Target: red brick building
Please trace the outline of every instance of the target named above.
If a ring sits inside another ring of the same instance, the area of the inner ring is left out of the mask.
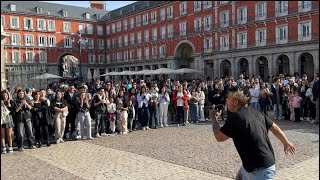
[[[187,67],[204,71],[204,75],[214,78],[224,76],[232,76],[237,77],[242,71],[250,76],[257,74],[264,78],[281,73],[294,74],[295,72],[306,73],[311,77],[315,72],[319,72],[319,3],[315,1],[140,1],[109,12],[104,10],[104,4],[98,1],[91,1],[91,8],[85,8],[40,2],[4,1],[1,5],[1,16],[2,24],[6,32],[11,33],[11,37],[7,39],[5,47],[7,66],[18,67],[11,64],[42,65],[51,73],[63,75],[81,75],[85,77],[89,70],[99,69],[100,74],[112,71],[155,69],[162,67],[177,69],[181,67]],[[192,74],[192,78],[201,77]],[[54,20],[54,29],[51,25]]]

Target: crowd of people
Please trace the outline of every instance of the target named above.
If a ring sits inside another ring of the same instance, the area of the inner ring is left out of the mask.
[[[232,76],[213,80],[208,79],[188,81],[183,81],[167,79],[160,81],[141,80],[137,81],[132,79],[124,81],[108,82],[102,82],[98,79],[92,82],[76,84],[56,83],[43,89],[36,90],[30,87],[16,87],[12,93],[6,89],[1,91],[1,153],[8,153],[13,152],[12,142],[14,134],[18,150],[24,151],[24,140],[26,135],[28,147],[32,149],[39,148],[44,144],[49,147],[53,142],[51,140],[53,136],[55,144],[62,143],[66,140],[90,139],[117,134],[122,135],[133,131],[163,128],[167,127],[171,124],[178,126],[185,126],[190,123],[209,120],[209,112],[205,108],[214,105],[220,106],[223,112],[219,120],[225,120],[227,114],[226,101],[229,89],[236,86],[244,91],[249,100],[250,107],[259,109],[266,115],[270,114],[270,111],[274,111],[274,120],[290,120],[295,122],[308,121],[319,125],[319,77],[318,73],[311,81],[304,73],[301,77],[280,74],[270,78],[264,83],[258,75],[247,79],[242,73],[236,81]],[[90,128],[94,121],[94,128]]]

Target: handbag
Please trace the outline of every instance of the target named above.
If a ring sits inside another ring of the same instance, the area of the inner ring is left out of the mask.
[[[10,111],[3,103],[3,106],[1,101],[1,125],[7,123],[11,122],[13,120],[11,114],[10,116]]]
[[[69,112],[67,111],[65,112],[63,112],[62,115],[63,117],[67,117],[67,116]]]

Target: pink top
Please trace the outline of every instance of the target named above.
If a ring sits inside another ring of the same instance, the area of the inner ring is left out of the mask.
[[[289,98],[289,104],[292,108],[293,104],[293,97],[295,96],[290,95]]]
[[[293,107],[296,108],[300,108],[301,106],[302,97],[298,96],[295,96],[292,98],[293,100],[292,99],[293,103]]]

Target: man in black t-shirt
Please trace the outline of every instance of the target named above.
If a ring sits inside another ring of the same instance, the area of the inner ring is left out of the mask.
[[[275,157],[273,149],[268,136],[268,132],[269,130],[283,143],[285,154],[289,153],[294,154],[295,150],[294,146],[290,143],[282,131],[273,121],[268,118],[259,110],[247,107],[247,98],[242,90],[237,90],[228,92],[226,104],[230,112],[224,125],[221,128],[216,118],[222,114],[213,108],[212,117],[213,121],[212,126],[215,137],[218,142],[224,141],[230,138],[232,138],[242,161],[243,166],[241,168],[236,178],[237,179],[245,179],[256,180],[273,179],[275,174]]]

